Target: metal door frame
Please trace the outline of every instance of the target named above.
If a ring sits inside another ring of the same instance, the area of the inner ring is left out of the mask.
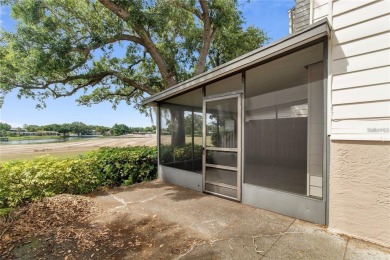
[[[202,188],[203,192],[238,201],[242,202],[241,201],[242,177],[242,93],[238,94],[234,93],[230,94],[226,93],[226,94],[215,96],[204,97],[203,102],[203,130],[202,128],[203,136],[202,147],[203,151],[202,158]],[[206,121],[206,117],[207,111],[206,106],[208,102],[223,100],[227,99],[237,99],[237,148],[206,147],[207,132]],[[237,165],[236,169],[232,167],[220,165],[212,165],[212,167],[231,170],[236,170],[237,173],[237,198],[235,198],[221,194],[205,190],[206,184],[206,168],[209,164],[206,164],[206,150],[213,151],[218,151],[237,152]]]

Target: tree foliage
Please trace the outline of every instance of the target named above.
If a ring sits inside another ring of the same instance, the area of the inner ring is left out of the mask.
[[[123,135],[129,133],[130,130],[129,127],[124,124],[115,124],[111,129],[111,134],[116,136]]]
[[[152,133],[156,131],[156,126],[138,127],[129,127],[124,124],[116,124],[112,127],[103,126],[97,125],[87,125],[81,122],[74,122],[70,123],[41,125],[43,126],[24,124],[23,128],[30,132],[36,132],[38,133],[44,131],[52,131],[57,132],[65,136],[71,133],[79,135],[105,135],[109,134],[110,129],[112,135],[122,135],[131,133],[137,133],[141,134],[148,133]],[[8,131],[12,128],[9,124],[4,123],[0,123],[0,135],[18,135],[18,132],[12,133]],[[23,129],[19,128],[19,132]]]
[[[0,131],[9,131],[11,129],[11,125],[8,125],[10,124],[0,122]]]
[[[38,101],[38,107],[45,107],[45,99],[72,95],[80,90],[83,94],[78,100],[79,104],[89,105],[103,101],[111,101],[114,107],[121,101],[134,105],[147,94],[154,94],[220,64],[261,46],[267,38],[263,31],[254,27],[243,28],[243,17],[238,8],[239,1],[235,0],[100,0],[0,0],[0,3],[11,6],[12,16],[18,23],[14,32],[1,31],[0,42],[0,93],[2,97],[14,89],[18,89],[18,96],[33,98]]]

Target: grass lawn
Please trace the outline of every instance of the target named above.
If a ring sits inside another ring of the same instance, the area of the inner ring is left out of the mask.
[[[64,137],[60,136],[14,136],[10,137],[7,137],[9,141],[13,141],[28,140],[34,140],[51,139],[60,139]]]
[[[41,156],[48,155],[52,157],[59,158],[66,158],[75,157],[79,155],[80,155],[93,150],[88,150],[90,151],[68,151],[58,152],[42,153],[22,154],[8,155],[4,156],[0,156],[0,161],[19,160],[31,160]]]

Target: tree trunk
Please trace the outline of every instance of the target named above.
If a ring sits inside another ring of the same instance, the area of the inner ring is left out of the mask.
[[[174,109],[170,109],[172,126],[172,130],[171,143],[172,147],[177,147],[185,145],[185,129],[184,114],[184,110],[181,110],[176,108]]]

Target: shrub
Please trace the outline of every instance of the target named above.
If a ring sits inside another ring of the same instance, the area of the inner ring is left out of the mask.
[[[37,200],[44,197],[62,193],[70,193],[77,194],[89,192],[93,190],[100,185],[100,181],[98,177],[92,170],[93,160],[84,160],[80,158],[64,159],[60,160],[46,156],[40,158],[28,161],[15,161],[5,162],[0,164],[0,207],[14,207],[26,201]]]
[[[185,145],[177,147],[173,147],[170,145],[161,145],[160,148],[161,157],[160,158],[163,163],[169,162],[180,161],[191,160],[192,158],[192,144],[190,143],[185,144]],[[194,147],[194,159],[201,159],[202,157],[202,146],[200,145],[195,144]]]
[[[100,173],[102,185],[107,186],[115,186],[123,184],[128,185],[146,180],[151,180],[156,178],[157,174],[157,149],[154,147],[129,147],[119,148],[103,147],[96,151],[91,152],[84,156],[87,158],[92,158],[96,160],[94,167],[94,171]]]
[[[28,161],[9,161],[0,163],[0,208],[17,206],[23,203],[40,199],[44,197],[62,193],[80,194],[89,192],[102,185],[111,186],[136,183],[145,180],[151,180],[156,177],[157,169],[157,152],[156,148],[144,147],[126,147],[124,148],[100,148],[100,149],[75,158],[62,159],[58,159],[46,156],[36,159]]]

